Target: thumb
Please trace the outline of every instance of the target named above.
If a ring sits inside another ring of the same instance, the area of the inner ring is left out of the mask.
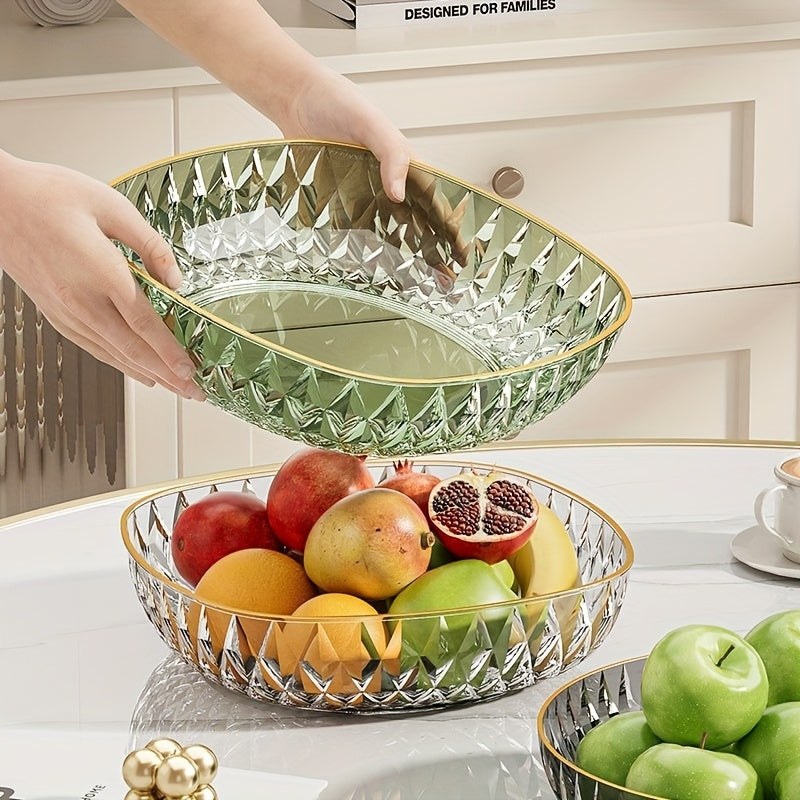
[[[171,248],[167,242],[144,218],[128,199],[112,189],[117,201],[108,205],[107,212],[99,222],[104,234],[119,241],[134,250],[140,257],[148,273],[172,289],[178,289],[184,279]]]

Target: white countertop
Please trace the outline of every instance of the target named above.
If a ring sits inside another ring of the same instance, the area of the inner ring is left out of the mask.
[[[587,10],[505,22],[431,26],[406,29],[355,30],[305,0],[262,0],[263,5],[301,44],[333,68],[347,74],[368,71],[400,70],[525,60],[626,53],[679,48],[794,41],[800,39],[800,5],[794,0],[775,0],[759,3],[742,0],[647,0],[588,1]],[[211,84],[214,80],[124,12],[116,9],[94,25],[42,29],[30,21],[11,0],[0,0],[0,100],[69,94]]]
[[[114,788],[97,793],[97,800],[121,797],[118,771],[125,753],[157,736],[170,735],[185,744],[194,739],[213,747],[222,761],[225,782],[234,787],[249,779],[253,788],[247,796],[233,788],[224,798],[271,796],[294,800],[438,800],[456,796],[469,800],[552,799],[539,759],[535,720],[542,701],[569,678],[614,661],[643,655],[669,629],[692,622],[718,624],[743,633],[768,614],[800,605],[800,581],[757,571],[734,560],[729,550],[733,536],[754,526],[752,503],[759,489],[774,484],[773,465],[797,453],[791,445],[643,444],[547,446],[474,451],[474,460],[520,468],[562,485],[593,502],[619,522],[633,543],[636,559],[619,619],[605,642],[571,671],[495,701],[434,713],[384,718],[323,714],[257,702],[212,685],[171,655],[143,614],[131,584],[118,524],[122,510],[145,490],[94,499],[0,522],[0,786],[13,786],[22,798],[70,796],[65,785],[97,784]],[[34,764],[51,749],[64,767],[49,780]]]

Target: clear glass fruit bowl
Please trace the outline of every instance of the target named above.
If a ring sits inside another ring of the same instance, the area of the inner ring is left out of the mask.
[[[384,195],[377,160],[364,148],[330,142],[277,140],[233,145],[173,157],[130,173],[113,183],[172,245],[185,279],[178,292],[170,290],[144,272],[138,255],[121,246],[149,300],[197,364],[196,379],[212,403],[262,428],[309,445],[358,454],[409,456],[457,451],[513,436],[563,404],[600,369],[631,310],[631,295],[622,281],[604,264],[562,233],[497,197],[416,162],[410,168],[405,202],[396,204]]]
[[[640,699],[641,678],[646,658],[642,657],[607,666],[577,678],[554,692],[542,705],[537,722],[542,762],[550,786],[559,800],[597,800],[601,798],[612,800],[629,800],[654,797],[609,783],[580,769],[575,762],[575,754],[579,743],[589,730],[618,713],[641,710]]]
[[[261,472],[228,473],[209,481],[171,485],[132,504],[122,516],[121,525],[134,587],[147,616],[167,645],[209,680],[255,699],[318,710],[364,713],[410,712],[496,698],[557,674],[580,661],[603,641],[618,618],[634,556],[631,544],[619,525],[597,507],[566,489],[517,470],[465,462],[421,459],[415,462],[443,479],[467,470],[499,473],[528,485],[541,503],[550,507],[565,525],[578,556],[578,584],[556,593],[430,614],[311,618],[243,614],[197,601],[174,567],[169,543],[175,521],[185,507],[214,491],[246,491],[265,499],[277,467]],[[333,626],[349,625],[347,653],[334,644]],[[377,482],[386,474],[392,462],[367,462]]]

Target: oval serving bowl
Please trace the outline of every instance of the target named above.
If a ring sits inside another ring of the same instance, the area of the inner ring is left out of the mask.
[[[555,691],[543,704],[539,712],[537,724],[543,767],[550,785],[558,800],[629,800],[647,798],[654,800],[659,798],[609,783],[580,769],[575,762],[575,754],[579,743],[589,730],[618,713],[641,710],[640,699],[641,678],[646,656],[609,665],[579,677]]]
[[[264,472],[235,472],[206,482],[178,484],[143,498],[127,508],[120,522],[135,589],[147,616],[167,645],[209,680],[255,699],[318,710],[360,713],[387,713],[434,709],[495,698],[524,688],[580,662],[605,639],[618,617],[633,560],[632,546],[621,528],[601,510],[566,489],[517,470],[471,463],[423,459],[416,463],[442,478],[469,470],[499,472],[528,485],[541,503],[549,505],[565,524],[578,554],[580,584],[568,591],[434,614],[380,615],[376,634],[376,617],[304,618],[243,614],[195,601],[191,588],[179,577],[171,558],[170,539],[175,519],[189,504],[214,491],[247,491],[265,499],[277,467]],[[361,656],[340,658],[331,649],[325,626],[353,625],[353,637],[364,645]],[[377,481],[381,480],[391,462],[367,462]]]
[[[307,444],[353,453],[403,457],[460,450],[514,436],[564,403],[600,369],[631,310],[631,294],[617,275],[574,241],[536,218],[494,196],[419,163],[411,164],[404,203],[391,202],[383,192],[377,160],[364,148],[331,142],[278,140],[232,145],[169,158],[128,174],[113,184],[171,244],[185,279],[179,290],[173,292],[144,272],[138,256],[120,244],[148,298],[197,365],[196,379],[212,403],[264,429]]]

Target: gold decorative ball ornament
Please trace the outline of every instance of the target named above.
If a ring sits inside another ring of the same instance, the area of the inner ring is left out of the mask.
[[[218,761],[214,753],[207,747],[201,744],[191,744],[184,748],[181,754],[190,759],[197,766],[198,774],[198,782],[201,787],[211,783],[217,774],[218,768]],[[197,796],[195,792],[195,800],[197,800]],[[205,798],[200,798],[200,800],[205,800]]]
[[[201,785],[194,793],[191,798],[191,800],[218,800],[217,793],[211,785],[205,784],[207,785]]]
[[[179,754],[182,749],[181,745],[176,741],[170,738],[158,738],[145,745],[145,748],[153,751],[159,754],[164,758],[170,756]]]
[[[185,755],[177,754],[167,756],[158,767],[155,774],[155,786],[158,791],[171,798],[181,798],[195,792],[199,785],[198,774],[198,768],[192,760]]]
[[[122,768],[123,779],[128,787],[135,792],[142,793],[150,792],[155,787],[155,775],[157,767],[162,763],[163,757],[153,750],[145,748],[131,752],[124,760]],[[132,798],[126,798],[126,800],[132,800]]]
[[[130,789],[126,794],[122,800],[153,800],[153,796],[151,792],[148,791],[144,792],[140,792],[134,789]]]
[[[124,780],[130,791],[125,795],[124,800],[218,800],[216,792],[209,783],[217,776],[218,760],[211,749],[201,744],[193,744],[184,748],[173,739],[161,738],[152,741],[143,748],[129,753],[124,760],[122,770]]]

